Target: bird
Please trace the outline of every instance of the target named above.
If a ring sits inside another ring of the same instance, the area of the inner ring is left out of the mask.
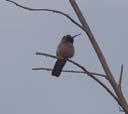
[[[74,56],[75,50],[73,43],[74,43],[74,38],[82,34],[79,34],[72,36],[68,34],[64,36],[63,36],[57,48],[56,52],[56,56],[61,58],[58,58],[53,68],[52,72],[52,76],[54,76],[59,77],[63,68],[64,67],[66,63],[68,58],[72,58]]]

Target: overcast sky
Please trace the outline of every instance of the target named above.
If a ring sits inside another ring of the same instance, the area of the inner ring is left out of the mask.
[[[31,12],[20,8],[4,0],[1,0],[0,3],[0,113],[3,114],[86,114],[111,114],[113,113],[120,114],[119,107],[112,97],[100,86],[94,81],[87,76],[82,74],[62,73],[59,78],[53,77],[51,76],[51,72],[45,71],[32,71],[31,69],[34,67],[46,67],[53,68],[55,61],[54,59],[40,56],[36,56],[33,54],[37,51],[55,54],[57,46],[63,36],[67,34],[76,35],[74,34],[83,33],[75,41],[75,56],[71,59],[78,62],[90,71],[104,73],[93,49],[85,33],[77,27],[66,18],[60,15],[52,13],[44,12]],[[128,0],[77,0],[77,2],[82,11],[102,50],[111,69],[117,82],[119,77],[121,64],[124,64],[123,85],[122,84],[123,90],[127,100],[128,98],[128,70],[128,53],[127,51],[128,47],[127,43],[128,43]],[[47,8],[60,10],[67,13],[71,16],[78,21],[70,4],[67,0],[14,0],[23,5],[28,6],[34,8]],[[69,69],[80,70],[70,63],[66,63],[65,69]],[[107,84],[107,82],[101,79],[103,81]]]

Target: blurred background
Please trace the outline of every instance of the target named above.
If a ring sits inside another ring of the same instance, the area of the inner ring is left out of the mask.
[[[73,60],[79,63],[89,70],[95,72],[104,73],[93,49],[85,33],[75,25],[69,21],[66,17],[56,14],[48,12],[33,12],[22,9],[4,0],[1,0],[0,3],[0,113],[3,114],[51,114],[51,113],[56,114],[86,114],[84,113],[92,114],[97,113],[102,114],[109,114],[114,113],[119,114],[119,108],[118,104],[114,100],[105,90],[89,77],[83,74],[64,73],[58,78],[51,76],[51,72],[45,71],[32,71],[32,67],[46,67],[53,68],[55,61],[55,59],[43,57],[44,56],[35,56],[36,51],[49,53],[55,55],[57,46],[63,36],[67,34],[76,35],[74,34],[82,33],[82,35],[77,38],[74,43],[76,52]],[[127,24],[128,16],[127,12],[128,10],[128,0],[119,1],[121,0],[100,0],[96,1],[92,0],[77,0],[77,2],[84,15],[100,46],[113,73],[116,80],[118,81],[120,72],[120,68],[121,64],[124,64],[123,82],[122,88],[127,100],[128,98],[128,76],[127,78],[128,72],[127,70],[128,66],[128,62],[127,60],[128,56],[127,52],[128,44],[127,46],[128,38],[128,22]],[[68,14],[76,20],[78,20],[68,0],[53,0],[55,1],[47,0],[14,0],[18,3],[32,8],[46,8],[59,10]],[[76,70],[81,70],[78,68],[69,62],[63,69]],[[102,78],[100,79],[109,86],[109,84]]]

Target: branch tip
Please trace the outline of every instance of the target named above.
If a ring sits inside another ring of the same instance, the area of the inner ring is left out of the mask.
[[[122,78],[123,76],[123,70],[124,68],[122,63],[121,68],[119,80],[119,87],[121,91]]]

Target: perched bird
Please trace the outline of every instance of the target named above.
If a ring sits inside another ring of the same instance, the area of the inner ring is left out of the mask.
[[[81,35],[79,34],[78,34],[74,36],[69,35],[63,36],[62,40],[61,41],[58,46],[56,53],[56,56],[61,57],[63,58],[61,59],[57,59],[57,60],[52,71],[52,75],[58,77],[59,77],[64,66],[65,65],[68,58],[72,58],[74,56],[74,52],[75,52],[73,44],[74,40],[75,37]]]

